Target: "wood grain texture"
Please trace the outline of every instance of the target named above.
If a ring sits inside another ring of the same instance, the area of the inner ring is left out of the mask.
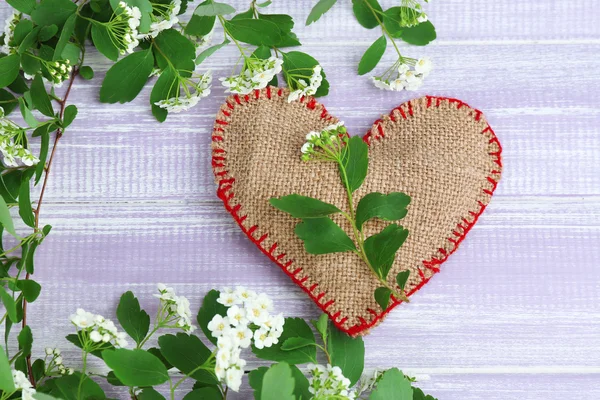
[[[380,115],[408,99],[425,94],[456,97],[483,111],[504,145],[504,174],[492,203],[456,254],[444,265],[442,273],[412,298],[411,304],[399,307],[366,339],[368,368],[398,366],[425,378],[418,384],[442,400],[495,400],[524,399],[600,398],[600,223],[600,16],[597,1],[507,1],[443,0],[428,6],[440,39],[426,48],[401,46],[407,56],[431,56],[436,68],[419,93],[380,92],[354,73],[363,51],[378,37],[377,32],[364,30],[353,20],[349,2],[340,2],[321,21],[308,27],[302,26],[313,1],[275,2],[269,11],[293,14],[304,49],[322,62],[332,86],[331,95],[320,100],[356,134],[363,134]],[[36,279],[45,287],[39,300],[31,306],[29,318],[36,334],[34,352],[52,344],[62,347],[66,365],[78,365],[79,353],[62,339],[68,332],[68,315],[80,306],[106,316],[112,315],[121,292],[133,290],[151,314],[157,310],[153,295],[156,281],[168,283],[190,298],[194,311],[209,288],[241,283],[273,296],[277,308],[292,316],[317,317],[318,309],[244,237],[216,198],[210,165],[210,135],[214,115],[226,96],[216,83],[212,94],[189,113],[172,115],[164,125],[155,122],[149,111],[148,88],[133,102],[124,106],[98,103],[99,86],[110,62],[93,51],[88,61],[97,73],[93,82],[76,81],[71,99],[79,108],[79,117],[60,144],[41,219],[55,227],[36,258]],[[222,50],[204,64],[218,77],[229,74],[236,55],[233,47]],[[0,18],[8,16],[9,6],[0,3]],[[247,1],[232,1],[239,10],[247,8]],[[252,394],[246,390],[233,398],[248,399]],[[394,61],[390,50],[380,67]],[[123,392],[107,387],[112,396],[124,397]],[[474,274],[484,265],[486,274]]]

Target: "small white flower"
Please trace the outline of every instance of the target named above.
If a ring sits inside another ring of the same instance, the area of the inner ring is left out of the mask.
[[[243,370],[242,370],[235,368],[231,368],[226,371],[225,381],[228,387],[232,390],[238,392],[242,382]]]
[[[422,23],[428,21],[428,16],[424,13],[423,13],[417,17],[417,21],[418,23]]]
[[[64,362],[63,361],[62,357],[58,356],[60,357],[56,357],[54,361],[56,365],[60,365]]]
[[[71,315],[71,322],[79,328],[85,329],[90,327],[94,325],[94,321],[95,315],[84,310],[80,308],[77,309],[75,314]]]
[[[392,90],[392,89],[389,82],[378,77],[371,77],[371,79],[375,87],[376,87],[383,90]]]
[[[257,296],[256,292],[253,291],[241,286],[238,286],[235,288],[234,295],[241,301],[245,303],[253,301]]]
[[[304,154],[308,154],[312,152],[314,148],[314,147],[313,143],[307,142],[308,143],[304,143],[301,148],[301,152]]]
[[[228,307],[230,307],[237,304],[242,304],[242,301],[233,293],[227,293],[221,292],[219,297],[217,300],[217,302],[222,304]]]
[[[227,334],[231,330],[231,326],[228,318],[217,314],[212,319],[207,326],[210,331],[214,337],[218,337]]]
[[[267,311],[259,304],[255,302],[246,305],[246,315],[249,321],[257,325],[261,325],[265,323],[268,319],[269,315]]]
[[[49,356],[54,354],[54,349],[50,347],[46,347],[45,350],[45,354]]]
[[[227,315],[232,326],[247,325],[248,321],[246,317],[246,310],[236,305],[234,305],[227,310]]]
[[[423,77],[427,77],[429,75],[433,68],[433,64],[429,58],[425,57],[418,59],[415,65],[415,71],[417,74],[421,74]]]
[[[297,100],[303,95],[303,91],[301,90],[297,90],[290,92],[290,93],[288,97],[288,103],[290,103]]]
[[[237,340],[239,341],[239,346],[242,348],[247,348],[250,346],[252,337],[253,337],[252,332],[247,326],[239,326],[234,329],[232,333],[236,339]]]
[[[275,342],[276,344],[278,339],[271,335],[270,331],[265,328],[260,328],[254,332],[254,344],[256,348],[261,349],[267,347],[271,347]]]

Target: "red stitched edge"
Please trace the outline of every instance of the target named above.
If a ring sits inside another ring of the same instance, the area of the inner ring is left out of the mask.
[[[333,314],[326,310],[335,302],[333,298],[322,304],[321,299],[327,294],[323,292],[315,293],[318,283],[314,283],[307,287],[305,283],[310,276],[301,274],[303,268],[298,268],[291,271],[287,269],[293,264],[293,260],[282,263],[286,253],[276,254],[277,242],[273,243],[269,248],[263,247],[262,242],[268,237],[268,233],[263,234],[260,238],[254,238],[253,234],[258,228],[258,224],[246,229],[243,224],[247,215],[240,216],[238,212],[242,205],[234,201],[235,195],[232,190],[235,178],[230,175],[228,170],[217,171],[217,168],[226,168],[226,150],[213,147],[212,165],[215,176],[218,180],[217,196],[223,201],[226,210],[231,214],[238,225],[251,241],[315,302],[320,309],[328,315],[336,327],[350,335],[355,336],[377,325],[383,317],[402,302],[392,296],[392,302],[384,312],[378,313],[371,309],[366,309],[374,318],[369,322],[358,315],[360,323],[347,328],[343,326],[349,317],[345,316],[338,320],[341,315],[341,310]],[[439,266],[443,263],[457,250],[459,246],[485,209],[487,205],[479,201],[479,209],[468,211],[469,216],[463,217],[461,222],[447,239],[452,245],[450,252],[440,248],[437,256],[433,256],[430,260],[423,260],[423,266],[433,274],[427,278],[422,269],[418,267],[418,272],[421,280],[406,296],[410,296],[419,290],[436,274],[440,271]],[[457,99],[444,97],[427,96],[427,109],[433,106],[439,107],[444,100],[456,105],[457,109],[466,107],[472,110],[472,116],[477,121],[481,120],[482,112]],[[255,90],[253,99],[246,95],[242,100],[238,95],[230,96],[220,110],[228,119],[231,114],[225,107],[233,110],[236,106],[261,97],[261,90]],[[369,145],[372,139],[381,140],[385,137],[382,120],[377,120],[367,134],[363,135],[363,140]],[[501,169],[502,165],[501,156],[502,148],[498,139],[493,130],[488,124],[481,134],[490,134],[492,138],[489,143],[496,143],[499,150],[489,154]],[[395,121],[394,111],[398,111],[404,120],[414,116],[412,100],[402,104],[391,111],[389,115],[391,120]],[[217,118],[213,131],[212,142],[223,142],[223,131],[222,126],[227,126],[228,122]],[[483,192],[491,197],[497,186],[498,181],[492,175],[500,174],[500,170],[492,170],[486,180],[492,184],[492,189],[481,188]],[[275,95],[281,97],[284,93],[282,89],[267,87],[264,97],[271,100]],[[319,103],[313,98],[303,98],[299,101],[310,110],[315,110]],[[323,105],[320,118],[324,120],[334,119],[327,111]],[[377,135],[372,135],[376,129]]]

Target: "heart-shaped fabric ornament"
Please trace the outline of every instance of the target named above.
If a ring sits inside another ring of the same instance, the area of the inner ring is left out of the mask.
[[[288,89],[269,87],[244,96],[236,95],[229,97],[218,113],[212,137],[212,163],[218,187],[217,194],[247,236],[328,314],[337,327],[351,335],[365,334],[401,301],[394,300],[384,312],[374,299],[374,291],[380,284],[363,261],[354,253],[338,253],[323,255],[309,255],[294,232],[297,220],[271,206],[268,199],[295,193],[320,199],[348,211],[345,191],[334,163],[302,162],[300,149],[308,132],[317,131],[339,121],[311,97],[288,103]],[[375,123],[363,139],[370,145],[369,173],[364,183],[355,194],[355,202],[369,192],[405,192],[412,198],[406,218],[398,222],[410,231],[409,236],[397,254],[388,283],[393,286],[396,274],[402,270],[411,270],[406,292],[409,296],[425,285],[454,251],[489,203],[501,174],[501,145],[482,113],[455,99],[427,96],[404,103]],[[389,222],[371,219],[364,227],[366,236],[380,232]],[[349,233],[350,226],[339,215],[332,218]]]

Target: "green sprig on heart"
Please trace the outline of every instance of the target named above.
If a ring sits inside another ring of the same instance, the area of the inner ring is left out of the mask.
[[[320,132],[311,132],[307,137],[308,141],[303,148],[303,161],[332,162],[337,164],[342,184],[347,194],[347,202],[346,206],[330,204],[319,199],[296,194],[269,199],[272,206],[301,220],[296,226],[295,233],[303,242],[306,251],[311,254],[319,255],[343,252],[353,252],[365,263],[381,284],[374,292],[375,299],[384,311],[388,308],[392,296],[398,300],[409,301],[404,290],[411,271],[407,270],[401,271],[395,276],[395,284],[388,283],[388,276],[398,251],[407,239],[409,232],[404,227],[393,222],[377,233],[366,237],[365,224],[374,218],[386,221],[398,221],[406,216],[411,199],[407,194],[399,192],[384,194],[376,192],[368,193],[360,199],[355,207],[354,193],[361,187],[368,173],[368,145],[359,137],[349,138],[344,127],[338,124],[326,128]],[[330,217],[341,214],[350,224],[352,231],[348,233]]]

